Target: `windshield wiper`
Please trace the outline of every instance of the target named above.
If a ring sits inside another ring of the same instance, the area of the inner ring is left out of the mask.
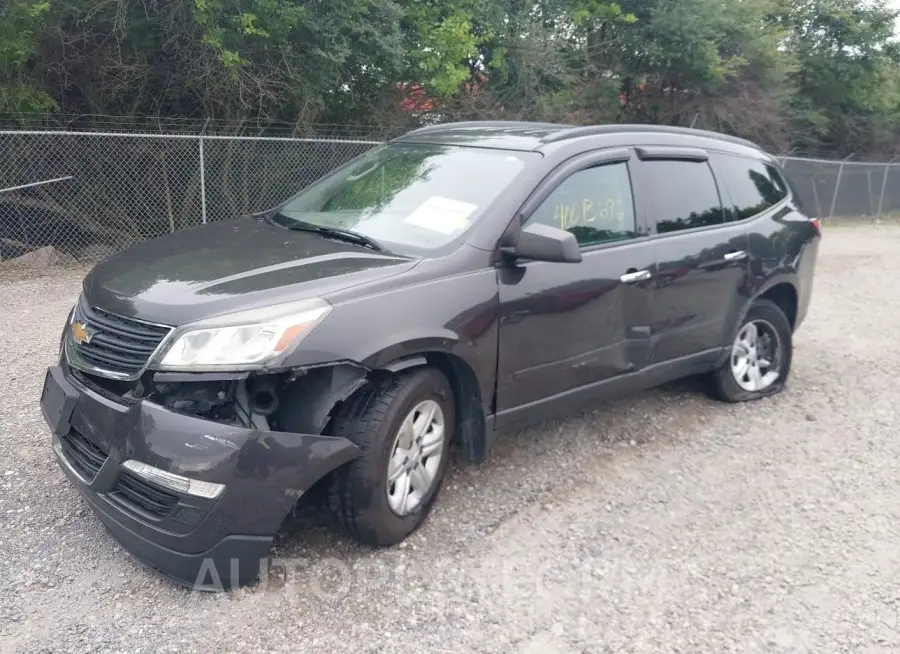
[[[338,228],[322,226],[318,226],[317,230],[325,236],[333,237],[360,244],[379,252],[384,252],[385,248],[377,241],[368,236],[358,232]]]
[[[292,219],[291,223],[281,223],[282,226],[293,231],[304,231],[317,233],[325,237],[332,238],[349,242],[364,246],[379,252],[386,252],[387,250],[376,240],[366,235],[349,230],[333,227],[316,225],[314,224]]]

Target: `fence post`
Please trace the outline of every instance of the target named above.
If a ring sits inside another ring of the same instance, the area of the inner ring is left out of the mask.
[[[882,212],[885,192],[891,166],[896,159],[895,157],[885,164],[885,170],[882,183],[876,218],[876,220],[879,220]]]
[[[797,149],[793,148],[785,154],[785,152],[775,159],[780,160],[780,164],[782,168],[786,168],[787,160],[795,158],[793,156]]]
[[[834,192],[830,209],[829,218],[833,218],[836,204],[836,201],[839,190],[844,168],[845,162],[849,159],[855,155],[852,154],[845,158],[841,160],[840,164]]]
[[[813,173],[812,180],[812,188],[813,196],[816,207],[816,217],[824,217],[821,207],[821,203],[818,191],[817,184],[817,176]]]
[[[201,134],[199,138],[199,153],[200,175],[201,207],[202,224],[207,224],[207,216],[205,190],[205,170],[204,147],[204,138]]]
[[[867,215],[871,216],[873,212],[873,202],[872,183],[871,170],[866,170],[867,183],[867,187],[868,211]]]

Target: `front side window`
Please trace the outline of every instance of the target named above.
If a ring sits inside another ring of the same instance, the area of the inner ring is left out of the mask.
[[[574,234],[582,248],[636,237],[635,215],[628,167],[624,162],[597,166],[574,173],[558,186],[541,204],[528,221],[538,222],[569,231]]]
[[[730,197],[730,206],[726,207],[729,220],[741,220],[757,215],[782,201],[789,194],[786,186],[778,171],[772,166],[763,162],[738,156],[723,154],[714,154],[711,159],[717,175],[726,188]]]
[[[659,234],[715,225],[724,223],[724,216],[716,183],[708,163],[691,161],[660,160],[643,162],[648,186],[646,190],[650,209],[651,225],[655,225],[655,232]]]
[[[498,198],[524,168],[528,157],[540,157],[534,153],[493,150],[426,144],[392,144],[374,149],[349,166],[343,168],[307,188],[286,203],[272,220],[289,228],[292,221],[316,226],[349,230],[374,239],[392,251],[419,254],[442,248],[458,238],[480,219],[486,207]]]

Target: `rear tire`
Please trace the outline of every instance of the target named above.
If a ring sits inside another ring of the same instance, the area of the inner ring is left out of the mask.
[[[328,492],[329,509],[345,532],[356,540],[373,547],[393,545],[403,540],[422,525],[438,495],[448,464],[450,443],[455,431],[454,399],[450,383],[441,372],[432,368],[421,368],[407,373],[396,375],[382,385],[363,389],[345,402],[333,420],[331,434],[350,440],[362,450],[363,455],[336,471]]]
[[[753,302],[735,333],[726,363],[711,375],[713,393],[721,400],[734,403],[755,400],[782,392],[789,375],[792,361],[792,328],[783,310],[771,301],[761,299]]]

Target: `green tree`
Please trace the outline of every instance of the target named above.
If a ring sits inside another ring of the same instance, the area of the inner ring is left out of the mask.
[[[48,111],[55,108],[55,104],[51,96],[29,74],[38,46],[36,33],[41,27],[50,6],[49,0],[5,0],[0,6],[0,112],[7,113]]]
[[[0,112],[180,117],[262,123],[289,121],[301,128],[324,122],[346,125],[408,127],[421,120],[507,118],[579,123],[633,121],[704,127],[742,135],[777,150],[796,148],[828,154],[892,153],[900,144],[900,57],[893,33],[897,14],[884,0],[340,0],[313,3],[294,0],[189,0],[97,2],[93,0],[6,0],[0,3]],[[414,91],[429,99],[424,110],[410,111],[402,96]]]
[[[896,147],[900,113],[900,59],[894,33],[898,13],[883,0],[864,2],[857,0],[781,0],[773,19],[788,34],[783,45],[797,58],[798,66],[788,79],[794,90],[790,118],[797,146],[808,150],[825,150],[843,154],[869,152]]]
[[[775,6],[773,0],[744,0],[740,2],[721,2],[717,0],[628,0],[622,7],[636,15],[637,21],[618,35],[616,52],[620,52],[625,104],[621,115],[623,119],[677,125],[692,125],[741,134],[770,145],[784,139],[781,124],[783,108],[791,96],[785,81],[794,64],[792,55],[779,47],[785,36],[781,27],[767,20]]]
[[[325,115],[330,120],[353,121],[354,115],[384,86],[397,79],[402,67],[403,44],[398,24],[402,14],[392,0],[345,0],[323,3],[301,3],[294,0],[194,0],[203,43],[217,53],[217,99],[241,99],[238,110],[263,106],[267,115],[282,118],[299,115],[311,120]]]

